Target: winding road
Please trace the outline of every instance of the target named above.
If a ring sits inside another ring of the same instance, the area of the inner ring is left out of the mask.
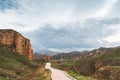
[[[46,64],[45,68],[50,70],[52,72],[51,76],[52,80],[75,80],[75,79],[68,75],[68,74],[61,70],[57,69],[51,67],[51,63],[46,63]]]

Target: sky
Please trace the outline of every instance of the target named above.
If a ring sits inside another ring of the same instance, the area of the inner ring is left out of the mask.
[[[109,47],[120,46],[120,0],[0,0],[0,29],[12,29],[16,30],[31,40],[32,48],[36,51],[49,50],[59,52],[81,51],[86,50],[90,50],[95,48],[104,47]]]

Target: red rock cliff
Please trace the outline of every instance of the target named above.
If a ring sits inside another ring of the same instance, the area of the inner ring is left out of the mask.
[[[30,40],[24,37],[19,33],[13,30],[7,29],[2,29],[4,30],[0,29],[0,43],[4,44],[7,49],[13,51],[13,52],[17,52],[20,53],[20,54],[25,56],[31,60],[33,60],[33,51],[31,47]]]

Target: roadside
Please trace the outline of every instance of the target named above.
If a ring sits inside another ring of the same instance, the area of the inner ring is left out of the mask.
[[[44,66],[41,66],[39,67],[33,71],[26,75],[21,78],[17,79],[18,80],[51,80],[51,74],[49,70],[44,68]]]

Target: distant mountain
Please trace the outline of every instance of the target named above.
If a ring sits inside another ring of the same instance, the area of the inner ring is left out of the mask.
[[[63,58],[61,59],[73,59],[85,54],[89,53],[89,51],[81,51],[83,52],[75,51],[71,51],[73,52],[65,53],[61,53],[51,56],[51,59],[55,60]]]
[[[87,56],[94,55],[99,55],[100,52],[102,52],[106,50],[112,49],[113,48],[109,48],[99,47],[101,48],[90,50],[92,51],[86,51],[88,50],[83,51],[79,52],[81,51],[74,51],[67,53],[61,53],[51,56],[52,61],[53,60],[57,60],[62,58],[63,59],[80,59],[82,55],[83,56]],[[120,47],[114,47],[116,48],[120,48]]]
[[[39,57],[43,55],[53,56],[59,54],[59,53],[49,50],[39,50],[41,51],[36,51],[34,54],[34,58],[37,59],[41,58]]]

